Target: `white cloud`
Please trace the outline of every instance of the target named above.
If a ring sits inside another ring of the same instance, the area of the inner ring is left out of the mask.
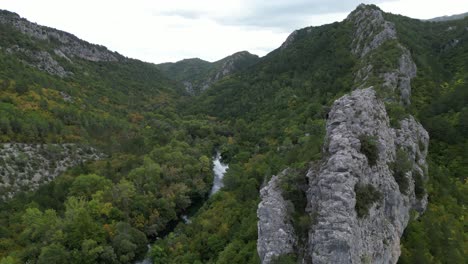
[[[132,1],[120,0],[84,0],[78,1],[66,0],[0,0],[0,8],[15,12],[34,22],[66,31],[90,42],[100,44],[127,56],[151,62],[176,61],[185,58],[197,57],[211,61],[217,60],[240,50],[246,50],[262,56],[281,45],[289,33],[296,29],[312,25],[319,25],[341,20],[361,2],[371,2],[360,0],[272,0],[268,1],[252,0],[170,0],[136,0]],[[378,0],[379,4],[384,10],[420,18],[426,18],[468,11],[467,1],[447,0],[443,1],[401,0]]]

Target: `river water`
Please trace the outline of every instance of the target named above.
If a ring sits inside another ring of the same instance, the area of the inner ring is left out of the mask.
[[[213,171],[214,175],[213,184],[212,188],[210,192],[210,197],[217,192],[224,186],[223,181],[223,179],[224,175],[229,167],[228,164],[225,164],[221,162],[221,155],[218,151],[217,153],[213,158]],[[148,256],[144,260],[135,262],[135,264],[152,264],[152,262]],[[182,215],[182,220],[183,218],[184,223],[189,224],[191,223],[191,221],[187,215]],[[148,255],[149,253],[152,245],[148,245]]]
[[[219,152],[217,152],[217,153],[213,160],[213,169],[214,177],[212,189],[211,188],[210,196],[214,194],[220,190],[224,185],[223,183],[223,179],[224,175],[229,167],[227,164],[223,164],[221,161],[221,156]]]

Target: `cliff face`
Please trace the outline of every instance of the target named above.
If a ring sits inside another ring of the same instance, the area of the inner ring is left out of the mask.
[[[293,253],[297,242],[296,236],[292,225],[287,203],[283,197],[280,185],[280,178],[286,171],[281,174],[272,178],[266,186],[262,189],[260,193],[262,201],[259,205],[257,213],[259,218],[258,226],[259,238],[257,250],[261,259],[262,263],[270,263],[274,257],[286,254]]]
[[[411,87],[410,82],[416,75],[417,70],[410,53],[406,48],[397,42],[397,32],[393,23],[385,20],[382,11],[378,9],[361,5],[347,17],[347,21],[353,23],[355,30],[354,36],[351,48],[352,53],[359,57],[361,61],[362,68],[357,71],[355,81],[357,88],[363,88],[378,84],[391,94],[393,98],[386,99],[394,99],[406,105],[410,105]],[[375,54],[372,54],[379,48],[387,49],[392,48],[399,54],[396,56],[392,54],[392,59],[397,61],[395,67],[386,68],[384,69],[376,67],[375,63],[381,63],[381,58],[375,59]],[[391,43],[385,47],[381,46]]]
[[[324,150],[324,157],[319,171],[310,171],[307,176],[310,180],[309,199],[310,213],[317,216],[309,234],[309,250],[313,263],[360,263],[365,260],[371,263],[396,263],[400,254],[400,238],[408,222],[411,209],[423,210],[427,198],[415,199],[414,174],[425,175],[426,167],[425,158],[427,150],[428,133],[411,117],[402,121],[404,125],[399,129],[394,129],[389,126],[389,120],[384,105],[372,88],[357,90],[337,100],[332,107],[327,124],[326,146]],[[358,195],[360,186],[370,186],[379,193],[379,197],[370,201],[366,201]],[[409,169],[402,172],[408,182],[408,186],[399,185],[394,166],[403,166],[400,162],[411,164]],[[364,145],[369,144],[369,139],[376,145],[374,154],[366,153]],[[361,217],[355,208],[368,202],[368,211]],[[400,154],[403,150],[407,155]],[[375,154],[374,158],[368,157]],[[420,150],[419,145],[424,146]],[[406,157],[396,157],[402,155]]]
[[[295,249],[302,262],[323,263],[396,263],[400,255],[400,238],[410,218],[410,213],[413,209],[420,213],[424,212],[427,202],[427,196],[424,191],[423,184],[427,176],[426,158],[429,138],[428,133],[412,116],[408,115],[392,128],[385,102],[397,102],[404,106],[410,103],[411,80],[416,74],[416,66],[412,60],[409,51],[397,42],[395,27],[392,23],[385,21],[383,13],[377,7],[360,5],[345,21],[353,24],[355,31],[354,38],[350,50],[361,62],[355,76],[355,85],[357,89],[335,101],[328,115],[325,142],[320,166],[311,168],[307,174],[309,185],[307,193],[308,206],[305,213],[309,214],[312,220],[310,224],[307,242],[304,249]],[[274,249],[265,250],[266,237],[273,235],[265,233],[265,226],[268,222],[267,215],[260,212],[282,207],[288,202],[278,198],[273,199],[265,190],[270,188],[271,182],[262,190],[261,201],[259,208],[259,230],[258,247],[260,256],[285,254]],[[391,45],[398,50],[395,67],[379,68],[373,65],[378,50],[384,45]],[[295,236],[293,232],[278,238],[279,242],[289,246],[288,242],[281,238]],[[283,221],[276,229],[288,230],[287,223]],[[271,259],[261,258],[263,263],[271,263]],[[278,181],[278,177],[274,177],[271,181]],[[283,219],[288,217],[281,215]]]

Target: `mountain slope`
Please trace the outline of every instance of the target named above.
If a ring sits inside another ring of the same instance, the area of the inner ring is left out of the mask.
[[[438,17],[430,19],[426,20],[428,21],[437,22],[445,21],[456,20],[462,19],[468,16],[468,12],[464,13],[454,15]]]
[[[231,55],[218,61],[211,63],[197,58],[193,59],[187,59],[173,63],[165,63],[157,65],[157,66],[161,71],[172,79],[183,83],[187,91],[191,94],[199,94],[211,86],[211,85],[224,77],[235,73],[244,70],[258,61],[258,56],[251,54],[245,50]]]
[[[148,241],[168,231],[188,209],[205,200],[211,188],[212,179],[210,159],[217,136],[217,121],[204,118],[182,117],[178,114],[176,102],[186,95],[183,86],[163,75],[155,65],[126,58],[103,47],[87,43],[68,33],[34,24],[8,11],[1,11],[0,16],[0,124],[0,257],[1,263],[132,263],[146,255]]]
[[[188,105],[187,113],[199,112],[229,120],[233,131],[237,131],[222,149],[223,155],[230,163],[230,169],[225,177],[227,184],[217,199],[202,209],[189,225],[179,226],[174,235],[158,242],[154,252],[164,252],[169,263],[198,261],[224,263],[257,263],[278,256],[277,263],[293,263],[312,259],[319,263],[397,262],[400,251],[400,238],[402,243],[400,262],[404,263],[431,262],[452,263],[463,262],[464,237],[447,233],[463,234],[466,197],[461,194],[466,187],[461,176],[467,168],[460,159],[466,156],[461,151],[466,145],[466,136],[461,136],[466,105],[464,101],[466,45],[464,41],[466,21],[431,23],[385,13],[374,6],[360,6],[349,18],[340,23],[302,29],[292,33],[281,47],[264,57],[246,73],[242,73],[217,83],[203,93],[195,104]],[[267,204],[260,203],[258,230],[255,214],[257,197],[250,194],[253,187],[271,185],[271,189],[262,189],[262,198]],[[441,229],[444,222],[451,226],[450,231],[433,232],[429,226],[433,220]],[[267,184],[269,177],[289,167],[288,173],[281,173],[280,182]],[[442,123],[455,137],[436,135]],[[258,233],[257,247],[260,259],[252,253],[256,229]],[[324,153],[320,155],[322,140],[325,136],[324,119],[328,117]],[[450,147],[452,161],[442,158],[445,152],[443,146]],[[332,106],[334,100],[355,89],[368,88],[343,97]],[[427,134],[417,120],[429,130],[431,148],[427,147]],[[425,208],[426,192],[429,196],[428,213],[421,215]],[[289,230],[287,234],[268,233],[275,230]],[[429,250],[419,247],[417,241],[423,241]],[[446,183],[438,177],[447,172]],[[347,152],[350,159],[337,159]],[[445,216],[435,216],[437,210],[443,211]],[[428,114],[438,108],[440,115]],[[452,107],[448,107],[450,99],[457,103]],[[270,203],[285,200],[285,205]],[[441,92],[443,86],[443,98],[435,99]],[[362,135],[361,126],[370,133]],[[275,198],[278,192],[282,192],[282,199]],[[361,12],[368,12],[367,16],[355,15]],[[444,205],[456,211],[448,212]],[[377,161],[377,166],[371,165],[372,160]],[[342,221],[340,216],[351,216]],[[344,228],[335,230],[335,224]],[[343,189],[342,196],[334,199]],[[447,189],[455,194],[448,196]],[[456,31],[446,30],[455,26]],[[420,212],[414,215],[412,208]]]
[[[218,75],[230,59],[211,64],[200,60],[188,60],[173,64],[154,65],[132,60],[76,39],[65,33],[22,22],[1,23],[0,49],[0,107],[1,166],[22,176],[40,165],[39,171],[63,171],[43,164],[65,165],[68,169],[51,181],[36,185],[24,184],[13,198],[0,202],[0,263],[132,263],[145,255],[148,241],[154,241],[149,257],[156,263],[382,263],[463,263],[466,253],[467,151],[468,142],[467,73],[467,19],[433,23],[385,13],[376,6],[361,5],[343,22],[297,30],[276,50],[258,60],[247,54],[244,68],[212,83],[206,90],[195,96],[188,96],[182,82],[187,80],[199,86]],[[208,199],[212,178],[210,156],[218,150],[229,167],[224,177],[224,188]],[[36,37],[21,25],[47,32],[45,37]],[[90,60],[88,56],[94,48],[106,55]],[[56,34],[77,43],[70,46],[55,39]],[[3,12],[8,18],[0,21],[18,21],[18,16]],[[102,160],[84,162],[92,155]],[[110,55],[118,60],[104,61]]]
[[[354,35],[350,50],[359,58],[354,87],[360,87],[355,91],[336,100],[328,114],[327,127],[323,157],[319,165],[312,166],[307,174],[309,185],[307,189],[307,207],[304,214],[309,214],[311,220],[307,238],[286,254],[296,254],[298,258],[317,263],[396,263],[399,257],[400,239],[409,220],[411,209],[423,214],[427,203],[427,198],[424,194],[415,192],[426,178],[427,164],[425,160],[427,154],[428,134],[421,125],[410,116],[396,121],[399,126],[392,129],[384,102],[406,106],[410,103],[411,80],[416,74],[416,68],[407,49],[398,43],[394,24],[383,19],[383,12],[376,7],[361,5],[347,17],[348,22],[353,24]],[[259,253],[263,263],[274,263],[274,259],[282,256],[275,249],[263,246],[278,237],[277,233],[269,234],[263,232],[264,226],[268,226],[268,216],[262,212],[269,206],[264,200],[269,198],[264,196],[259,206]],[[386,59],[397,61],[395,70],[391,65],[383,65],[375,58],[382,51],[381,47],[396,49]],[[273,230],[288,230],[279,226]],[[268,185],[265,189],[272,188]]]
[[[0,81],[2,88],[0,96],[0,107],[2,114],[0,118],[0,142],[30,143],[26,147],[39,148],[38,144],[53,143],[71,143],[79,145],[90,145],[106,152],[112,148],[110,142],[119,141],[123,143],[119,148],[132,141],[141,127],[130,117],[136,114],[140,116],[147,111],[154,111],[168,104],[182,93],[182,88],[161,74],[154,65],[126,58],[101,46],[90,44],[77,38],[69,33],[37,25],[7,11],[0,11],[0,28],[2,32],[0,39]],[[45,162],[32,167],[44,171],[39,176],[35,176],[32,170],[23,175],[15,170],[4,171],[1,188],[11,194],[21,189],[36,186],[39,181],[43,183],[53,179],[58,173],[51,172],[57,168]],[[29,151],[16,148],[10,155],[14,161]],[[7,154],[2,159],[7,165],[11,162]],[[67,170],[70,166],[66,163],[62,170]],[[127,139],[122,139],[122,132],[126,135]]]

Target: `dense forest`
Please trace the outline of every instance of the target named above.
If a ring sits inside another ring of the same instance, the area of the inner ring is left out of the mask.
[[[307,170],[311,162],[320,160],[328,110],[336,99],[353,89],[354,75],[359,66],[359,58],[349,50],[355,28],[346,21],[298,30],[293,41],[261,58],[242,64],[242,69],[211,84],[205,91],[191,96],[180,81],[185,77],[200,84],[215,68],[204,62],[199,74],[169,67],[174,65],[152,65],[118,55],[118,61],[91,61],[80,58],[66,59],[53,52],[60,46],[54,39],[40,40],[22,33],[9,24],[0,24],[0,143],[15,142],[46,146],[67,143],[94,147],[104,155],[102,159],[80,163],[53,180],[43,184],[33,191],[21,190],[14,197],[0,201],[0,264],[33,263],[133,263],[146,257],[148,243],[152,243],[150,258],[155,263],[260,263],[257,251],[257,210],[260,188],[273,176],[288,168],[292,171],[283,183],[284,192],[298,212],[305,207],[299,174]],[[421,191],[429,194],[429,204],[424,215],[414,215],[402,238],[400,263],[466,263],[468,237],[466,229],[468,190],[468,66],[468,18],[444,22],[426,22],[386,13],[384,18],[396,24],[399,42],[409,49],[418,69],[417,77],[413,79],[411,105],[406,107],[386,105],[396,120],[411,112],[430,133],[429,159],[429,178]],[[69,74],[63,77],[48,73],[35,66],[35,62],[25,53],[6,50],[15,45],[33,52],[49,52]],[[229,164],[222,190],[208,199],[213,180],[212,159],[217,150],[221,153],[224,162]],[[394,62],[391,47],[380,50],[374,59],[383,68]],[[310,221],[306,215],[296,214],[293,219],[295,229],[303,233]],[[0,167],[19,160],[11,157],[0,160]],[[165,76],[161,71],[177,71],[181,76]],[[291,259],[283,259],[278,263],[297,263]],[[182,215],[189,215],[190,222],[181,221]]]

